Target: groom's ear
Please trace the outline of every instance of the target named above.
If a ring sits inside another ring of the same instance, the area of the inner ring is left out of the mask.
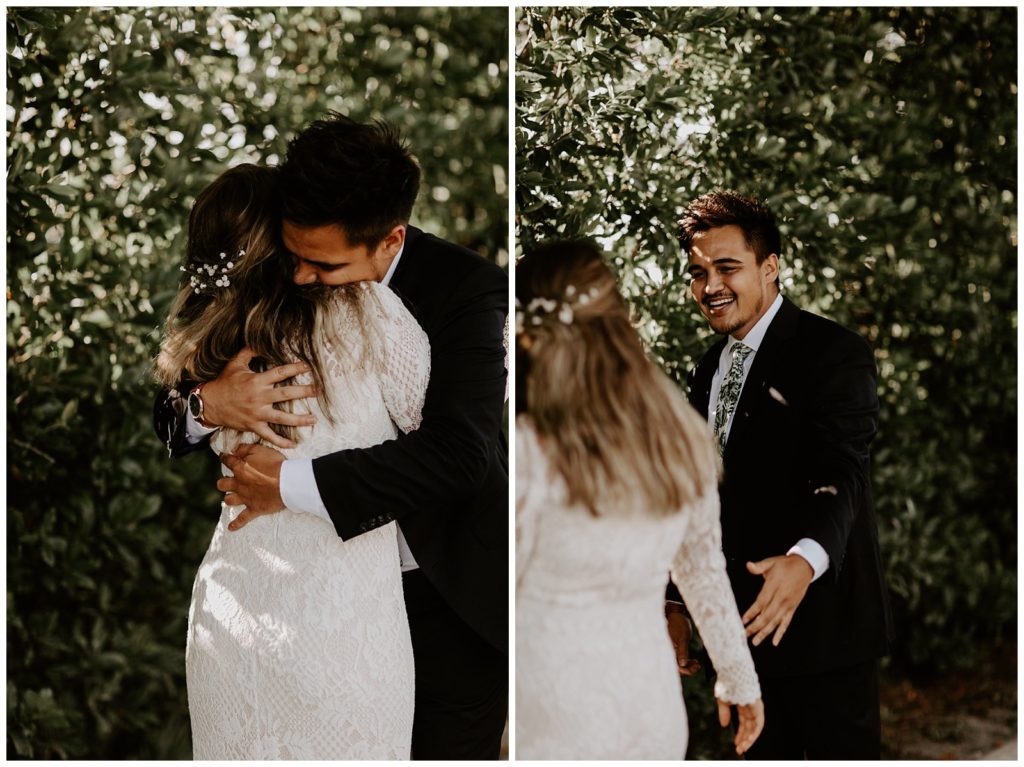
[[[391,257],[395,257],[404,244],[406,233],[406,225],[402,224],[398,224],[385,236],[382,242],[382,249],[385,255]]]
[[[780,269],[779,262],[779,256],[775,253],[770,253],[761,264],[761,268],[768,281],[773,282],[777,281]]]

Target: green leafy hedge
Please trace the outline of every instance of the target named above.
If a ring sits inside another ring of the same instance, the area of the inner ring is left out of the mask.
[[[244,161],[277,162],[294,132],[330,108],[361,118],[384,117],[405,131],[424,168],[424,185],[413,221],[507,264],[508,17],[506,8],[8,9],[8,204],[7,341],[8,345],[7,682],[8,757],[36,758],[188,758],[191,754],[184,684],[185,625],[192,580],[218,515],[217,464],[204,455],[171,462],[153,433],[150,416],[154,389],[147,373],[178,278],[187,213],[196,193],[226,166]]]
[[[874,345],[880,373],[881,426],[874,445],[874,486],[883,551],[899,629],[893,668],[922,674],[971,663],[983,642],[1014,631],[1016,619],[1016,412],[1017,256],[1016,13],[1014,9],[740,8],[530,8],[518,10],[516,80],[517,248],[554,236],[595,236],[612,254],[650,353],[680,382],[708,344],[708,331],[685,287],[674,227],[687,200],[719,186],[743,189],[767,199],[783,223],[783,291],[800,305],[856,329]]]

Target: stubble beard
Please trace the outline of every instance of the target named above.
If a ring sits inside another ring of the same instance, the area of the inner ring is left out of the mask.
[[[722,335],[731,335],[749,323],[762,315],[762,311],[765,304],[765,296],[763,291],[759,296],[751,312],[744,316],[732,321],[727,325],[720,326],[715,324],[718,318],[705,314],[713,331]],[[735,300],[735,305],[739,303],[738,295]],[[724,316],[721,320],[727,320]]]

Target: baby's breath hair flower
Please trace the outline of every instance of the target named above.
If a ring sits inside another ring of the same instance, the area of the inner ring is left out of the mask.
[[[180,270],[190,274],[190,284],[195,294],[201,293],[209,289],[229,287],[231,283],[228,274],[235,266],[235,261],[245,256],[245,249],[240,249],[230,261],[227,252],[219,252],[218,260],[225,263],[195,263],[181,266]]]
[[[522,333],[527,326],[538,327],[551,318],[565,325],[573,325],[576,309],[585,306],[592,300],[598,297],[600,291],[595,286],[585,293],[580,293],[576,287],[570,284],[565,289],[565,300],[560,302],[553,299],[542,297],[537,297],[533,299],[524,307],[516,300],[516,328],[518,333]]]

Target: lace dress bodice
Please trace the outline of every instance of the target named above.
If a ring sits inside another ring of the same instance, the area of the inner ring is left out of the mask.
[[[430,371],[429,340],[395,293],[376,282],[363,282],[354,287],[356,299],[338,297],[318,319],[316,331],[321,349],[325,386],[330,388],[330,418],[317,397],[292,402],[292,412],[313,414],[316,424],[297,428],[297,447],[285,450],[269,444],[250,432],[221,429],[211,439],[211,448],[217,453],[233,451],[238,445],[252,443],[268,444],[287,458],[314,458],[344,449],[372,446],[394,438],[399,431],[408,432],[418,428]],[[286,511],[280,515],[263,516],[249,523],[248,528],[259,522],[258,532],[269,534],[313,534],[324,531],[323,521],[308,514]],[[294,384],[307,385],[314,383],[311,372],[294,377]],[[241,510],[237,507],[224,507],[233,518]],[[230,470],[222,466],[223,474],[231,476]]]
[[[685,749],[686,731],[681,689],[663,612],[666,575],[670,572],[684,596],[718,672],[715,696],[734,703],[751,703],[761,695],[721,552],[717,492],[677,514],[653,515],[626,499],[615,509],[596,517],[582,507],[568,505],[566,485],[551,467],[528,420],[517,421],[516,452],[517,688],[517,755],[524,759],[681,758]]]
[[[343,542],[330,522],[311,513],[289,510],[255,518],[235,533],[226,528],[241,510],[222,504],[221,516],[195,582],[189,616],[186,667],[195,759],[404,759],[409,757],[414,695],[413,660],[402,587],[396,524],[390,523]],[[340,450],[374,446],[418,427],[430,370],[428,338],[395,293],[376,283],[366,283],[339,296],[319,317],[314,337],[324,366],[324,385],[330,389],[330,419],[317,398],[298,402],[294,412],[311,411],[317,419],[313,426],[300,428],[296,448],[282,452],[289,458],[312,458]],[[255,436],[222,429],[210,442],[218,453],[255,440]],[[307,373],[298,382],[312,383]]]

